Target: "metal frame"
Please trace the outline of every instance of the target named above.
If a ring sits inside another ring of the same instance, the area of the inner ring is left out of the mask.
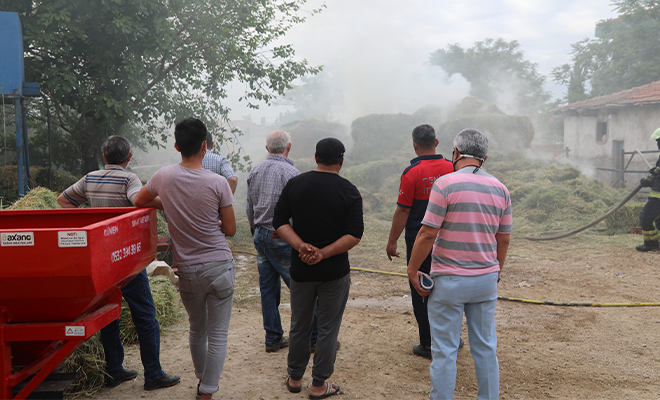
[[[618,156],[621,167],[620,169],[612,168],[606,168],[596,167],[596,170],[614,172],[618,173],[618,177],[616,181],[611,186],[616,187],[618,183],[620,188],[625,188],[625,174],[628,173],[643,174],[647,174],[649,170],[629,170],[627,169],[631,163],[635,155],[639,155],[642,160],[649,166],[649,169],[653,167],[643,156],[643,154],[649,154],[660,153],[660,150],[649,150],[645,151],[635,150],[626,152],[623,148]],[[626,155],[630,155],[627,164],[625,161]]]
[[[121,293],[118,288],[99,308],[76,321],[47,323],[7,323],[0,308],[0,376],[2,383],[0,398],[7,399],[26,399],[53,370],[82,344],[94,334],[114,320],[120,318],[121,308]],[[42,342],[44,341],[53,341],[47,351],[39,358],[26,366],[16,367],[12,365],[11,342]],[[80,336],[66,336],[66,327],[84,327],[84,334]],[[31,380],[14,396],[14,388],[33,375]]]

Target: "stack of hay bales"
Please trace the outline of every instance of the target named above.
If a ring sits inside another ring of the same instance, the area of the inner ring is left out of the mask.
[[[104,353],[99,332],[88,340],[73,354],[58,367],[63,372],[77,372],[76,380],[67,389],[65,393],[66,398],[76,398],[92,396],[104,388],[106,376],[106,366]],[[180,318],[182,314],[178,305],[176,289],[165,276],[157,276],[149,279],[156,310],[156,316],[162,328],[175,324]],[[42,187],[33,188],[24,198],[17,201],[8,208],[13,210],[34,209],[47,209],[60,208],[56,201],[58,194]],[[126,302],[122,300],[122,310],[120,320],[120,335],[125,345],[137,343],[137,335]],[[164,222],[159,218],[159,231],[162,227]]]

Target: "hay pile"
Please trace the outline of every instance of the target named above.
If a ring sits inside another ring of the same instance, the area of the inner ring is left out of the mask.
[[[496,153],[492,154],[484,165],[484,169],[498,178],[508,187],[512,199],[514,219],[514,233],[525,234],[556,230],[572,230],[593,221],[607,212],[630,193],[625,190],[612,188],[595,179],[583,176],[580,171],[568,164],[560,164],[539,159],[529,159],[521,151],[505,155]],[[633,198],[627,205],[612,216],[607,224],[611,224],[610,234],[629,232],[630,227],[638,226],[638,208],[644,205],[645,197],[640,195]]]
[[[634,203],[630,202],[626,204],[614,214],[609,217],[605,220],[606,228],[606,234],[610,235],[630,233],[630,229],[632,228],[641,226],[640,217],[640,213],[645,203],[637,202]]]
[[[33,189],[24,197],[14,202],[11,206],[6,209],[11,210],[45,209],[61,208],[57,203],[58,194],[43,187],[38,187]]]

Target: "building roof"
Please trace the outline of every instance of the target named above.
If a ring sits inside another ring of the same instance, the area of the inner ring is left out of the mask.
[[[561,114],[576,112],[581,113],[601,109],[612,109],[633,106],[656,104],[660,104],[660,81],[656,81],[651,83],[608,95],[593,98],[576,102],[554,109],[552,113]]]

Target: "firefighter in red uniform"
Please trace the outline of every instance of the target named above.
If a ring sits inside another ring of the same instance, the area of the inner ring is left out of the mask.
[[[441,155],[436,153],[436,148],[438,144],[433,127],[426,124],[415,127],[412,134],[414,152],[419,156],[411,160],[411,165],[405,169],[401,177],[399,195],[386,250],[389,259],[400,256],[397,250],[397,242],[405,226],[405,239],[407,250],[407,262],[409,262],[412,248],[426,210],[430,193],[436,179],[445,174],[454,172],[452,162],[447,160]],[[413,353],[431,360],[431,338],[427,310],[427,304],[410,283],[412,303],[419,330],[420,344],[413,345]],[[428,274],[431,266],[431,255],[430,252],[419,270]]]

